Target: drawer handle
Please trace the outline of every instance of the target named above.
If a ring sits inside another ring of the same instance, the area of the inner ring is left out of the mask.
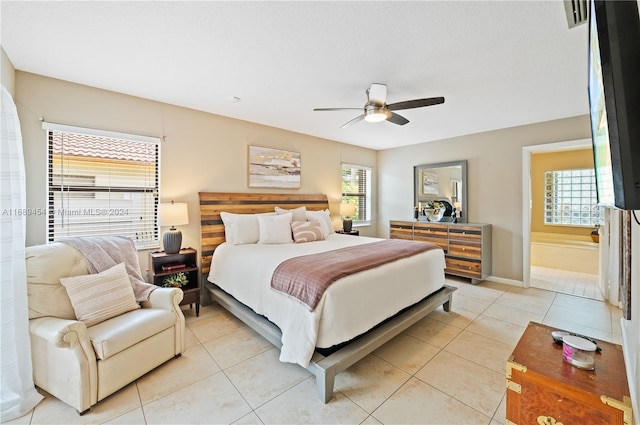
[[[538,416],[537,421],[539,425],[563,425],[562,422],[557,422],[554,417],[546,416]]]

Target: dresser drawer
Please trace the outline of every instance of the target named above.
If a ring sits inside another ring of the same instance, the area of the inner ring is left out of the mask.
[[[450,257],[446,257],[446,266],[445,273],[452,274],[465,277],[480,279],[482,275],[482,265],[481,261],[477,260],[467,260],[458,258]]]
[[[449,238],[453,240],[473,241],[478,243],[482,241],[482,230],[476,227],[464,226],[457,226],[449,229]]]
[[[481,260],[482,258],[482,246],[478,243],[467,242],[463,241],[451,240],[450,239],[449,244],[448,254],[452,256],[456,256],[474,259]]]
[[[448,226],[446,225],[430,223],[422,223],[418,222],[413,225],[414,233],[414,239],[423,238],[437,238],[448,239]]]
[[[413,227],[412,223],[392,221],[390,223],[390,239],[400,239],[413,240]]]

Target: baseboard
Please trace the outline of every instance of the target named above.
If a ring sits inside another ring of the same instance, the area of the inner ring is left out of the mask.
[[[509,285],[519,287],[524,287],[524,283],[521,281],[510,279],[503,278],[490,275],[492,276],[488,276],[485,280]]]

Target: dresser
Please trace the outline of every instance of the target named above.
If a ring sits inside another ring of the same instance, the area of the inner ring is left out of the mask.
[[[537,323],[530,322],[507,362],[506,373],[506,425],[527,425],[531,424],[552,425],[569,425],[578,424],[601,425],[607,424],[632,425],[632,409],[622,350],[619,345],[596,340],[601,352],[595,354],[595,370],[579,369],[564,361],[562,345],[554,343],[550,332],[558,329]]]
[[[491,255],[491,224],[431,222],[393,220],[390,223],[390,239],[402,239],[433,243],[441,247],[445,253],[446,266],[445,273],[468,278],[475,284],[487,278],[491,273],[492,262]]]

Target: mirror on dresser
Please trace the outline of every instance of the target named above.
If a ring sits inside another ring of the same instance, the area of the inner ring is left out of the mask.
[[[431,164],[425,164],[414,166],[414,206],[419,208],[419,221],[453,221],[449,207],[455,208],[455,218],[457,222],[467,222],[468,213],[467,204],[467,167],[466,160]],[[434,201],[446,201],[443,205],[449,204],[446,209],[446,214],[440,218],[428,212],[433,205]],[[426,205],[427,215],[422,215]]]

